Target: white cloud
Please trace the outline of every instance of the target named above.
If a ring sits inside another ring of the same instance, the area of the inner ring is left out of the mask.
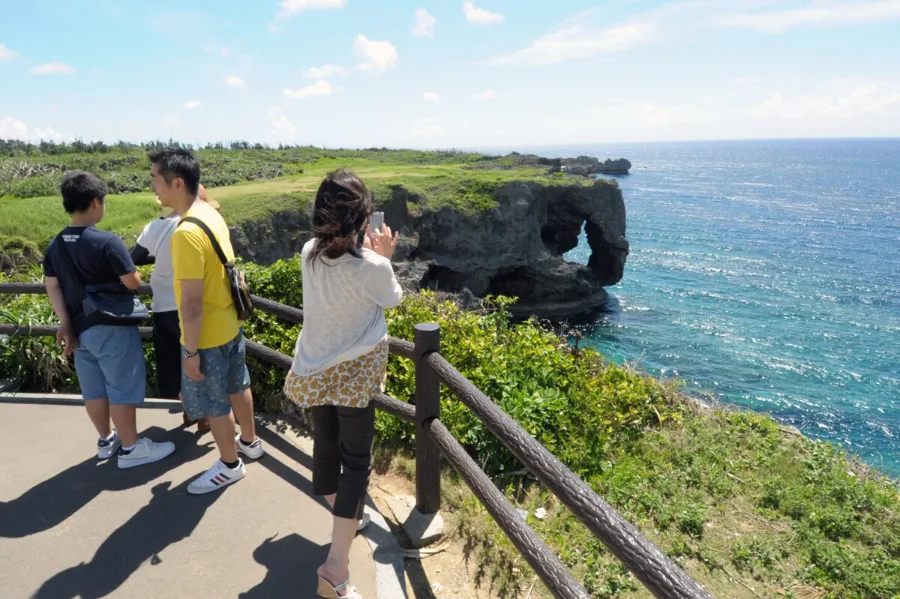
[[[426,101],[433,102],[439,102],[440,100],[439,94],[436,92],[425,92],[424,94],[424,98]]]
[[[0,62],[10,61],[20,56],[20,53],[13,51],[7,47],[3,44],[0,44]]]
[[[313,67],[304,71],[303,76],[309,79],[327,79],[336,76],[342,76],[346,75],[346,69],[330,64],[326,64],[320,67]]]
[[[728,14],[719,19],[719,24],[725,27],[754,30],[769,33],[782,33],[800,26],[873,22],[900,18],[900,0],[862,1],[850,2],[846,1],[826,2],[816,0],[801,8],[761,12],[749,12]]]
[[[16,139],[28,142],[37,142],[43,140],[58,142],[69,141],[75,140],[72,136],[62,134],[49,127],[31,129],[22,122],[12,117],[7,117],[0,120],[0,139]]]
[[[434,29],[437,23],[437,19],[433,16],[424,8],[420,8],[415,11],[415,23],[411,31],[412,36],[430,38],[434,36]]]
[[[270,139],[277,142],[287,139],[292,139],[297,131],[297,127],[290,121],[286,115],[272,108],[268,113],[273,129],[269,135]]]
[[[529,46],[512,54],[500,57],[487,62],[491,65],[515,65],[538,66],[549,65],[578,60],[583,60],[627,50],[639,44],[654,41],[658,33],[658,22],[652,18],[636,18],[621,22],[605,28],[598,28],[590,24],[587,18],[593,11],[574,16],[550,32],[540,37]]]
[[[485,90],[487,91],[474,94],[473,97],[478,100],[482,100],[485,101],[497,99],[500,95],[492,89]]]
[[[232,87],[242,87],[244,84],[243,80],[237,76],[232,75],[227,77],[226,77],[224,81],[227,86]]]
[[[674,108],[650,103],[642,103],[637,108],[641,120],[645,125],[654,126],[660,126],[669,124],[673,120],[674,114]]]
[[[783,104],[784,98],[783,94],[779,93],[774,93],[770,98],[760,103],[760,105],[753,110],[753,114],[760,116],[767,116],[778,113],[782,104]]]
[[[327,80],[319,80],[314,84],[294,90],[286,88],[284,90],[284,95],[289,98],[296,99],[305,99],[313,97],[318,97],[331,95],[332,91],[332,87]]]
[[[295,16],[301,12],[320,9],[340,9],[346,6],[348,0],[284,0],[280,3],[281,11],[275,20],[278,21]]]
[[[388,41],[378,41],[370,40],[364,35],[360,35],[355,39],[354,46],[354,52],[359,57],[366,60],[358,66],[362,70],[387,70],[395,67],[399,57],[396,47]]]
[[[774,92],[767,98],[749,109],[752,115],[759,117],[777,117],[794,120],[806,120],[819,121],[839,119],[855,119],[868,115],[875,117],[896,110],[900,113],[900,84],[888,84],[857,79],[851,80],[836,80],[821,84],[811,93],[794,93]]]
[[[207,38],[204,48],[205,52],[210,53],[218,53],[221,57],[226,58],[230,58],[232,54],[231,50],[227,46],[220,44],[216,42],[210,38]]]
[[[184,103],[183,108],[187,110],[190,110],[198,108],[202,106],[201,102],[197,100],[189,100]]]
[[[475,7],[474,2],[466,0],[463,4],[463,11],[468,22],[483,25],[492,25],[503,21],[504,17],[502,14],[491,12],[485,9]]]
[[[439,124],[418,123],[414,125],[412,130],[407,137],[410,138],[428,138],[441,136],[444,132],[443,127]]]
[[[30,73],[36,75],[72,75],[76,72],[74,68],[67,64],[56,62],[50,62],[30,69]]]

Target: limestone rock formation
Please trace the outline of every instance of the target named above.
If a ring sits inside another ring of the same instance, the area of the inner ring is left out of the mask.
[[[496,205],[492,210],[470,213],[447,207],[432,211],[423,208],[424,200],[400,186],[393,188],[390,200],[383,207],[385,221],[401,233],[401,241],[394,258],[397,275],[408,288],[429,289],[476,298],[491,294],[519,297],[513,313],[556,319],[587,313],[601,307],[608,298],[604,288],[621,280],[628,251],[625,208],[622,194],[616,182],[600,180],[589,186],[573,185],[546,185],[534,182],[513,182],[497,188],[493,195]],[[310,216],[296,212],[274,214],[270,222],[249,224],[233,229],[232,236],[236,251],[244,258],[264,265],[296,253],[311,236]],[[562,255],[576,247],[583,229],[592,252],[587,265],[567,263]]]

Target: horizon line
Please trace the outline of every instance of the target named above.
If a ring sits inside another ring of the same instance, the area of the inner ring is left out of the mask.
[[[222,144],[224,150],[231,150],[230,144],[237,142],[245,142],[252,145],[261,145],[265,149],[277,149],[278,145],[294,148],[306,147],[327,150],[342,150],[351,151],[370,150],[444,152],[452,151],[463,152],[486,152],[491,150],[520,151],[516,148],[541,149],[558,149],[584,147],[598,147],[620,145],[654,145],[677,144],[718,143],[738,142],[742,143],[759,142],[800,142],[823,141],[900,141],[900,135],[859,137],[855,136],[831,137],[737,138],[707,138],[666,140],[569,142],[561,143],[522,143],[486,145],[432,146],[390,146],[382,145],[334,146],[318,145],[314,143],[276,143],[235,139],[227,141],[185,142],[172,138],[165,140],[160,139],[134,142],[121,139],[115,142],[96,140],[87,141],[77,137],[69,141],[59,141],[49,140],[29,141],[16,138],[0,138],[0,141],[13,141],[37,147],[44,142],[59,146],[70,146],[77,141],[86,144],[99,142],[109,147],[114,147],[119,143],[142,145],[170,142],[174,144],[189,145],[195,149],[204,149],[210,145]]]

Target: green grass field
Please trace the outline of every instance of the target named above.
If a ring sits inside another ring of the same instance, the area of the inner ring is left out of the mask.
[[[525,166],[502,168],[482,168],[472,163],[439,163],[435,164],[387,163],[349,158],[322,158],[314,164],[302,165],[302,173],[208,188],[209,195],[219,201],[230,225],[265,219],[275,212],[286,210],[308,210],[318,185],[327,173],[338,168],[348,168],[361,177],[375,194],[376,204],[388,200],[393,186],[402,186],[426,199],[421,209],[433,209],[449,206],[462,210],[481,210],[491,208],[494,204],[491,194],[496,187],[512,181],[532,181],[550,185],[588,185],[591,179],[560,174],[548,175],[545,168]],[[14,236],[32,240],[43,246],[69,221],[59,196],[17,197],[7,195],[0,199],[0,236]],[[134,240],[145,224],[162,213],[150,191],[108,195],[107,215],[100,227],[115,232],[127,240]],[[149,186],[149,162],[145,174]]]

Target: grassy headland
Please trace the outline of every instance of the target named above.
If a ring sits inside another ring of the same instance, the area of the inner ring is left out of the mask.
[[[268,149],[251,149],[242,150],[202,149],[196,151],[203,170],[202,179],[210,194],[220,202],[230,224],[259,220],[278,211],[307,209],[319,184],[326,173],[337,168],[348,168],[357,173],[374,192],[376,203],[389,200],[392,186],[402,185],[425,200],[422,210],[431,210],[446,206],[464,210],[488,209],[493,206],[492,191],[504,183],[524,180],[555,184],[589,184],[591,179],[558,173],[548,174],[549,165],[528,164],[521,156],[494,157],[477,154],[383,150],[322,150],[314,148]],[[149,163],[144,149],[136,147],[109,147],[105,153],[76,152],[57,154],[19,151],[0,153],[0,236],[23,237],[44,246],[67,222],[58,193],[59,184],[66,171],[78,169],[97,173],[111,184],[107,215],[100,227],[134,240],[145,223],[161,213],[149,188]]]
[[[863,466],[840,449],[786,431],[768,416],[718,407],[702,409],[679,393],[678,382],[657,380],[631,368],[610,364],[594,351],[581,349],[532,322],[511,326],[506,310],[509,300],[494,297],[491,311],[465,312],[431,294],[411,295],[389,315],[390,334],[411,340],[414,324],[434,320],[442,325],[444,355],[504,409],[718,597],[740,599],[762,597],[858,599],[900,597],[900,500],[895,482]],[[493,185],[515,179],[548,177],[540,167],[482,160],[463,155],[392,154],[384,161],[350,153],[334,159],[328,154],[295,165],[304,172],[284,172],[276,177],[211,189],[233,222],[307,203],[322,174],[340,165],[357,170],[383,198],[397,182],[423,193],[427,207],[449,206],[469,210],[484,208]],[[442,398],[442,420],[514,502],[529,512],[529,521],[596,598],[650,597],[610,554],[539,483],[519,474],[517,462],[446,389]],[[452,532],[464,540],[477,567],[500,597],[516,597],[528,589],[533,579],[528,567],[460,482],[448,471],[445,492]],[[14,376],[31,389],[72,389],[76,383],[73,371],[50,339],[17,338],[0,341],[0,377]],[[57,197],[7,198],[0,199],[0,235],[17,235],[42,243],[66,222]],[[296,258],[265,267],[247,265],[252,285],[257,294],[298,307],[302,300],[302,282]],[[107,228],[127,235],[133,233],[158,211],[149,192],[111,198]],[[382,452],[400,471],[407,469],[414,430],[391,417],[379,414],[377,425]],[[0,320],[34,325],[54,322],[51,308],[44,297],[0,298]],[[259,313],[247,324],[248,337],[290,355],[299,329]],[[283,374],[255,361],[251,365],[255,393],[262,409],[278,410]],[[414,401],[414,373],[411,362],[392,356],[388,392],[403,401]],[[20,264],[1,278],[27,279],[35,274]],[[548,514],[537,518],[539,506]]]

